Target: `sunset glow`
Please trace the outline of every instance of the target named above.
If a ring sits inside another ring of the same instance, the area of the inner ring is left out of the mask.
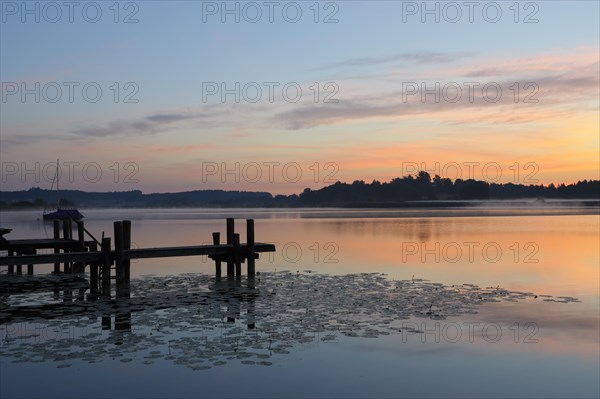
[[[599,108],[598,2],[541,2],[535,23],[516,23],[509,8],[497,24],[484,20],[422,23],[418,15],[413,16],[398,2],[340,2],[336,24],[315,23],[308,17],[293,25],[282,21],[255,23],[223,23],[199,2],[172,2],[168,10],[151,1],[139,5],[136,23],[113,23],[108,17],[93,25],[80,20],[71,24],[21,23],[18,15],[6,14],[2,27],[2,108],[1,112],[2,162],[17,166],[2,166],[2,190],[16,190],[49,184],[34,171],[59,157],[66,163],[77,163],[74,178],[64,182],[65,187],[90,191],[142,189],[145,193],[217,188],[291,194],[301,192],[305,187],[318,188],[336,181],[386,180],[411,173],[415,164],[443,177],[469,178],[464,163],[473,165],[474,178],[498,182],[524,183],[524,175],[534,172],[525,183],[551,184],[598,178]],[[303,91],[298,102],[288,101],[281,89],[290,82]],[[102,96],[96,103],[89,100],[82,88],[91,82],[101,88]],[[103,177],[95,181],[83,169],[90,161],[99,165]],[[124,180],[127,163],[135,163],[135,179]],[[41,50],[36,44],[40,33],[47,37],[49,45]],[[75,82],[72,101],[65,82]],[[62,95],[55,103],[57,85],[62,88]],[[217,173],[207,174],[214,164],[219,165]],[[464,168],[458,172],[450,166],[456,163]],[[254,163],[262,166],[257,178]],[[290,162],[295,170],[282,170]],[[387,31],[383,41],[378,30]],[[275,174],[269,179],[269,165]]]

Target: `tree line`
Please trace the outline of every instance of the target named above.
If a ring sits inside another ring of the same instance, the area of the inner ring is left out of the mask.
[[[305,189],[301,194],[283,195],[275,195],[265,192],[211,190],[199,190],[171,193],[155,193],[145,194],[138,190],[115,192],[87,192],[76,190],[61,190],[61,204],[91,207],[190,207],[197,206],[216,207],[239,206],[249,207],[336,206],[408,206],[415,201],[430,201],[433,205],[448,201],[480,200],[545,199],[575,199],[600,200],[600,180],[585,180],[570,184],[528,185],[508,183],[492,183],[471,179],[459,179],[453,180],[436,175],[432,177],[428,172],[422,171],[414,175],[395,178],[388,182],[373,180],[370,184],[360,179],[350,183],[337,182],[317,190]],[[56,204],[56,192],[37,188],[24,191],[0,192],[0,205],[3,209],[28,208],[38,208]]]

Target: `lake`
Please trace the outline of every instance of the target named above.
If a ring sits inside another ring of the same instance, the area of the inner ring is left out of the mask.
[[[225,217],[235,217],[241,241],[245,243],[245,218],[255,218],[257,242],[276,243],[277,253],[260,255],[257,280],[215,281],[213,262],[204,256],[131,261],[132,298],[141,302],[137,309],[100,306],[88,313],[52,312],[48,318],[21,318],[0,325],[0,396],[5,397],[528,397],[598,397],[600,393],[600,299],[599,252],[600,220],[597,208],[563,208],[548,206],[538,208],[400,209],[141,209],[83,210],[87,229],[97,236],[112,236],[113,220],[132,219],[132,247],[210,244],[212,231],[225,231]],[[2,212],[1,226],[14,228],[8,239],[52,237],[52,226],[37,220],[39,212]],[[0,310],[45,303],[78,306],[87,301],[51,293],[4,295]],[[36,273],[50,273],[52,266],[36,266]]]

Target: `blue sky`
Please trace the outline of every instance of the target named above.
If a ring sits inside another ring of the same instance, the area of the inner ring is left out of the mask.
[[[432,15],[423,24],[420,11],[403,19],[403,9],[422,6],[423,2],[361,1],[319,2],[320,20],[334,10],[338,23],[314,23],[314,1],[297,2],[303,14],[298,23],[287,23],[279,10],[289,2],[277,2],[274,23],[268,23],[264,2],[257,2],[264,14],[258,23],[220,19],[223,2],[179,1],[120,2],[119,21],[133,11],[138,23],[114,23],[113,2],[97,2],[103,14],[97,23],[86,22],[77,8],[71,24],[62,6],[63,16],[55,23],[35,22],[30,14],[24,24],[21,20],[22,2],[2,2],[0,75],[6,100],[1,103],[2,162],[34,164],[60,158],[84,162],[92,160],[106,168],[114,163],[136,162],[141,180],[135,187],[147,191],[160,191],[214,188],[299,192],[304,186],[319,187],[324,182],[303,179],[293,184],[286,182],[203,181],[197,178],[202,162],[298,162],[306,172],[313,163],[337,163],[339,180],[386,179],[402,174],[403,162],[496,162],[507,168],[515,162],[540,164],[540,183],[598,178],[598,119],[599,3],[595,1],[557,1],[517,2],[519,23],[514,22],[515,1],[477,2],[472,24],[464,13],[460,23],[435,22]],[[477,100],[475,105],[439,103],[429,99],[402,107],[403,83],[467,82],[498,82],[503,88],[503,102],[492,104]],[[256,82],[298,83],[304,90],[299,103],[286,103],[277,89],[274,103],[266,101],[266,92],[257,104],[214,96],[204,103],[202,93],[205,82],[228,84]],[[95,82],[104,90],[98,103],[85,102],[77,89],[73,103],[66,101],[66,91],[56,104],[6,94],[6,84],[24,82],[31,87],[36,83]],[[510,82],[535,82],[539,87],[539,104],[510,104]],[[335,83],[337,103],[313,103],[312,83]],[[96,190],[133,188],[109,180],[91,185],[85,181],[72,181],[73,188]],[[37,185],[30,180],[3,176],[3,189],[19,189]],[[137,103],[113,102],[111,87],[117,81],[121,96],[136,90]],[[501,8],[502,16],[496,24],[484,20],[482,7]],[[203,22],[203,9],[214,6],[221,10]],[[538,23],[522,23],[532,11]],[[463,13],[469,12],[463,2],[456,2]],[[560,152],[568,148],[571,160]],[[241,9],[249,2],[236,2]],[[448,3],[438,2],[440,10]]]

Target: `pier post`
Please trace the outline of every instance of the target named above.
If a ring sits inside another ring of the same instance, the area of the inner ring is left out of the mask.
[[[247,248],[248,252],[247,265],[247,275],[252,277],[255,273],[255,257],[254,246],[255,242],[254,227],[254,219],[247,219]]]
[[[93,296],[97,295],[99,287],[99,274],[98,267],[99,269],[98,263],[94,261],[90,265],[90,292]],[[90,244],[90,252],[96,252],[98,249],[95,241]]]
[[[226,235],[228,245],[233,245],[233,239],[235,232],[235,226],[233,218],[226,218]],[[231,255],[227,257],[227,276],[234,276],[234,262]]]
[[[219,260],[215,260],[215,273],[217,277],[220,277],[222,272],[221,269],[221,261]],[[212,235],[213,241],[213,245],[220,245],[220,232],[213,232]]]
[[[131,220],[123,220],[123,250],[131,250]],[[128,286],[130,283],[130,258],[123,258],[124,282]]]
[[[84,239],[85,241],[84,222],[82,221],[77,221],[76,223],[77,225],[78,239],[80,250],[84,250],[85,244]]]
[[[71,238],[71,231],[72,225],[70,220],[64,220],[63,223],[63,239],[66,240],[70,240]],[[70,262],[64,262],[63,267],[64,274],[65,273],[69,273],[69,275],[72,271]],[[63,252],[67,252],[69,251],[65,251]]]
[[[60,239],[60,224],[59,220],[54,220],[53,223],[53,238],[56,240]],[[60,263],[54,263],[54,273],[58,274],[59,272],[60,274]],[[60,251],[59,247],[54,247],[54,253],[56,254],[60,253]]]
[[[68,219],[63,221],[63,238],[68,240],[72,239],[72,223],[70,219]]]
[[[234,257],[235,269],[235,273],[238,278],[241,277],[241,263],[240,242],[240,237],[238,233],[235,233],[233,237],[233,249]]]
[[[33,264],[28,264],[27,267],[27,274],[29,275],[33,275],[34,273],[34,268]],[[26,252],[26,254],[36,254],[37,251],[33,248],[29,248]]]
[[[82,252],[86,250],[85,246],[85,242],[84,221],[76,221],[77,226],[78,240],[78,250]],[[83,273],[85,270],[85,263],[81,262],[76,262],[73,266],[73,273]]]
[[[14,265],[8,265],[8,274],[14,274],[15,270]],[[8,256],[14,256],[14,252],[12,251],[8,251]]]
[[[110,279],[112,259],[111,258],[111,237],[106,237],[102,239],[101,247],[102,255],[102,277],[101,281],[103,293],[104,292],[108,291],[108,294],[110,294]]]
[[[123,221],[114,221],[114,236],[115,258],[116,278],[116,282],[118,286],[122,286],[125,280],[123,264],[123,250],[124,246],[123,239]]]

